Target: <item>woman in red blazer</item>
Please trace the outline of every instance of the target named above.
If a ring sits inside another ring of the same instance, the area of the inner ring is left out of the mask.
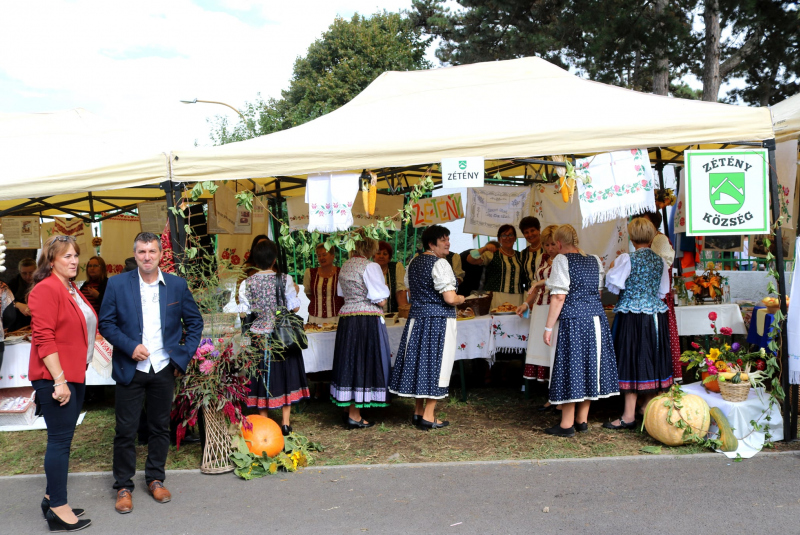
[[[82,509],[72,509],[67,502],[67,480],[71,443],[84,398],[85,388],[85,372],[92,357],[97,326],[97,317],[93,309],[71,280],[77,275],[79,248],[73,237],[53,236],[45,242],[34,275],[34,286],[28,299],[31,315],[32,342],[29,369],[29,377],[36,392],[36,397],[47,426],[48,440],[44,463],[47,486],[41,506],[51,531],[75,531],[91,525],[91,520],[77,518],[85,513]]]

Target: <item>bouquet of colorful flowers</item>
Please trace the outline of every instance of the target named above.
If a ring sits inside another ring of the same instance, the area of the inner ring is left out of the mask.
[[[732,341],[733,333],[731,327],[721,327],[718,332],[716,325],[717,315],[713,310],[708,316],[714,333],[713,341],[721,344],[717,347],[711,347],[707,353],[695,342],[691,343],[692,350],[684,351],[681,356],[681,361],[688,363],[687,370],[697,368],[702,374],[707,374],[703,380],[703,384],[718,381],[746,380],[750,382],[752,387],[764,387],[764,381],[778,372],[777,360],[773,357],[768,357],[763,348],[756,352],[749,352],[738,343]]]

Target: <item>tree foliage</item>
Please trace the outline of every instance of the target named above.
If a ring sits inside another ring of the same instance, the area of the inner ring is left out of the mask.
[[[457,0],[459,8],[450,10],[445,0],[414,0],[409,18],[428,34],[441,39],[436,55],[445,64],[460,64],[532,56],[538,56],[564,67],[570,67],[590,79],[643,91],[670,92],[675,96],[695,98],[701,96],[687,88],[684,77],[691,73],[703,80],[705,71],[716,67],[722,83],[736,77],[744,77],[748,87],[731,91],[730,98],[753,104],[771,104],[797,91],[796,77],[800,69],[797,46],[800,33],[797,3],[777,0],[484,0]],[[722,39],[714,44],[711,57],[705,51],[706,27],[702,17],[707,7],[712,7],[722,30]],[[716,100],[719,88],[718,84],[708,86],[707,100]],[[654,80],[660,69],[666,64],[668,78],[659,82]]]
[[[281,98],[262,99],[260,94],[254,102],[247,102],[242,112],[248,123],[229,124],[224,116],[214,118],[211,137],[215,144],[223,144],[294,127],[326,114],[346,104],[385,71],[402,71],[431,68],[424,56],[431,39],[422,37],[422,29],[413,26],[407,18],[399,14],[383,11],[367,17],[356,14],[349,20],[337,18],[321,38],[311,44],[305,57],[300,57],[295,61],[292,78],[288,88],[281,93]]]

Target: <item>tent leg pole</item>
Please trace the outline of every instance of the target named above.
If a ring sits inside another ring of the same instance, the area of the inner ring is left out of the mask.
[[[165,191],[166,195],[168,223],[169,225],[176,269],[182,264],[183,258],[183,248],[182,243],[179,237],[179,228],[182,229],[183,225],[183,217],[179,217],[172,211],[175,206],[175,201],[173,183],[169,180],[161,183],[161,188]]]
[[[792,428],[791,423],[796,417],[796,401],[791,397],[792,389],[789,383],[787,342],[786,337],[786,323],[784,318],[779,324],[781,330],[780,339],[780,352],[778,356],[782,372],[782,387],[784,391],[783,412],[784,440],[789,441],[797,438],[797,427]],[[768,149],[769,177],[771,208],[773,222],[778,223],[780,216],[780,198],[778,192],[778,182],[776,169],[775,150],[776,146],[774,138],[764,142],[763,146]],[[781,313],[785,317],[787,313],[786,300],[786,287],[782,235],[781,225],[776,224],[774,235],[776,250],[775,256],[776,270],[778,274],[778,289]]]
[[[661,160],[662,156],[660,148],[656,148],[655,151],[657,156],[658,162],[655,166],[658,174],[659,182],[660,189],[665,189],[665,185],[663,173],[664,165],[665,165]],[[669,237],[670,233],[669,228],[669,221],[667,215],[667,211],[666,206],[662,209],[662,218],[665,230],[664,234]]]
[[[283,197],[281,195],[280,179],[276,179],[275,184],[275,210],[274,208],[275,219],[273,219],[274,239],[278,247],[278,261],[280,268],[283,273],[288,273],[288,269],[287,260],[284,248],[280,244],[278,240],[281,234],[281,227],[282,225],[280,219],[283,217],[282,208]]]

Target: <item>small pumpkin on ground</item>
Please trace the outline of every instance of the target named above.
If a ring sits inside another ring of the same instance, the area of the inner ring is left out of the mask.
[[[710,408],[710,415],[716,423],[719,429],[719,436],[722,443],[720,447],[721,451],[726,452],[732,452],[738,450],[738,439],[733,435],[733,430],[724,414],[719,407]]]
[[[655,397],[649,402],[645,410],[644,426],[651,437],[669,446],[679,446],[685,443],[704,439],[710,426],[710,410],[708,404],[699,396],[688,394],[684,394],[678,385],[674,385],[670,390]]]
[[[259,415],[250,415],[245,418],[252,424],[252,430],[247,430],[243,425],[241,429],[242,436],[247,443],[249,451],[254,454],[260,456],[264,452],[269,457],[273,457],[280,453],[284,448],[284,439],[279,425],[272,419]]]

